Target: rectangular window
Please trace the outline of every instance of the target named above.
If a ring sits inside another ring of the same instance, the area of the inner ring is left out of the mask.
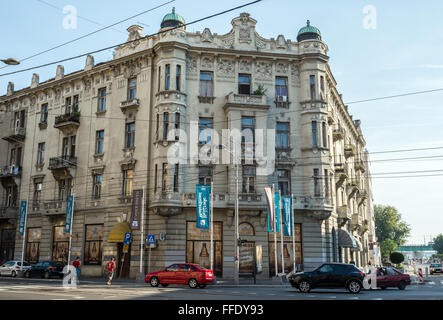
[[[250,95],[251,93],[251,76],[248,74],[239,74],[238,81],[238,92],[239,94],[243,94]]]
[[[175,164],[174,169],[174,177],[173,186],[174,192],[178,192],[179,191],[179,187],[178,183],[179,179],[179,164]]]
[[[209,144],[211,141],[211,135],[212,133],[210,129],[213,129],[213,119],[211,118],[199,118],[199,143],[202,144]]]
[[[23,128],[25,127],[26,110],[22,110],[21,112],[20,110],[20,127]]]
[[[319,179],[320,181],[319,173],[319,169],[314,169],[314,177],[313,175],[314,183],[314,196],[316,197],[320,197],[320,188]]]
[[[125,148],[131,148],[135,146],[135,124],[133,121],[132,123],[128,123],[126,124],[125,137]]]
[[[318,136],[317,127],[317,123],[316,121],[312,121],[312,143],[313,147],[318,147]]]
[[[123,170],[123,184],[122,195],[126,197],[128,197],[132,196],[133,182],[133,169]]]
[[[104,130],[98,130],[100,131],[96,131],[96,141],[95,154],[103,154],[104,152]]]
[[[213,97],[213,74],[210,72],[201,72],[200,75],[200,96],[203,97]]]
[[[289,128],[289,123],[285,122],[277,122],[277,128],[276,137],[277,139],[276,146],[278,149],[282,149],[289,148],[289,135],[290,137]]]
[[[167,140],[168,136],[169,124],[169,113],[165,112],[163,115],[163,140]]]
[[[161,68],[159,65],[158,70],[158,92],[162,91],[161,90]]]
[[[99,200],[101,197],[102,179],[102,175],[100,174],[94,174],[93,177],[93,191],[92,198],[95,200]]]
[[[329,176],[328,171],[326,168],[324,171],[324,177],[325,193],[325,197],[327,197],[327,199],[330,195],[329,180]]]
[[[275,94],[277,103],[278,102],[287,102],[288,93],[287,78],[283,77],[276,77],[276,81],[275,86],[276,92]]]
[[[40,123],[47,123],[48,117],[48,104],[43,104],[41,107],[41,112]]]
[[[102,112],[106,111],[106,97],[107,93],[106,88],[100,88],[98,92],[98,112]]]
[[[162,192],[166,192],[167,188],[167,168],[168,164],[167,163],[163,163],[162,166]]]
[[[174,121],[175,127],[175,140],[178,141],[179,139],[180,120],[180,113],[176,112],[178,113],[175,113],[175,123]]]
[[[71,136],[70,139],[70,156],[73,157],[75,156],[76,142],[76,136]]]
[[[155,164],[154,181],[154,191],[156,194],[157,190],[157,186],[158,182],[157,184],[158,176],[158,166],[159,165]]]
[[[320,82],[321,100],[324,100],[325,92],[325,85],[324,76],[320,76]]]
[[[327,134],[326,123],[324,122],[322,122],[322,137],[323,147],[326,148],[328,147],[327,142]]]
[[[316,98],[316,90],[315,79],[315,75],[311,75],[310,78],[310,90],[311,100],[315,100]]]
[[[76,94],[73,98],[73,106],[72,111],[76,112],[77,111],[79,110],[79,96],[77,95]]]
[[[170,65],[168,64],[166,64],[165,69],[165,91],[170,90]]]
[[[20,167],[22,163],[22,147],[18,147],[17,150],[15,161],[15,165],[18,167]]]
[[[27,238],[26,243],[25,258],[27,262],[34,264],[38,262],[39,260],[39,249],[41,237],[41,228],[28,228],[27,231]]]
[[[96,224],[94,225],[85,225],[85,237],[84,260],[84,265],[101,265],[102,263],[103,244],[104,232],[104,224]]]
[[[128,100],[132,100],[136,98],[137,84],[137,80],[136,78],[132,78],[128,80]]]
[[[66,201],[68,196],[71,195],[72,183],[72,179],[62,179],[58,181],[59,187],[59,200],[62,201]]]
[[[255,118],[253,117],[242,117],[241,120],[241,125],[242,143],[249,142],[255,142]]]
[[[159,138],[159,126],[160,116],[158,113],[156,116],[156,128],[155,139],[158,140]]]
[[[6,206],[9,207],[15,207],[17,206],[18,188],[17,186],[8,186],[6,190],[7,194],[6,201]]]
[[[64,137],[62,140],[62,157],[66,160],[69,155],[69,139],[68,137]]]
[[[70,114],[72,110],[72,101],[71,97],[67,97],[65,100],[65,114]]]
[[[181,87],[181,67],[182,66],[178,65],[176,67],[176,90],[179,91],[180,91]]]
[[[34,180],[34,184],[33,201],[36,203],[38,203],[41,199],[42,185],[42,181],[40,179],[36,180],[38,179]]]
[[[16,164],[16,150],[14,147],[12,150],[11,148],[10,158],[9,165],[11,166],[15,166]]]
[[[65,227],[64,225],[62,226],[54,226],[53,233],[52,261],[59,262],[67,263],[68,261],[69,239],[69,233],[65,233]]]
[[[44,163],[45,144],[46,143],[39,143],[38,146],[37,164],[38,165],[43,165]]]
[[[211,185],[212,177],[212,168],[210,167],[199,167],[199,184],[202,185]]]
[[[290,171],[288,170],[283,169],[279,169],[277,170],[278,182],[278,189],[281,193],[281,195],[289,195],[290,193]]]
[[[251,166],[243,166],[242,171],[242,192],[245,193],[255,193],[255,167]]]

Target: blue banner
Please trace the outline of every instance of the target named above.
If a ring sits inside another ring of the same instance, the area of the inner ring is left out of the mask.
[[[277,191],[275,194],[275,206],[276,224],[276,231],[277,233],[280,232],[280,195]]]
[[[27,201],[24,201],[24,200],[20,202],[20,208],[19,227],[19,234],[23,236],[25,232],[25,228],[27,211]]]
[[[70,195],[67,197],[66,212],[65,232],[70,234],[71,230],[71,226],[73,211],[74,201],[74,197],[71,195]]]
[[[210,223],[209,219],[210,213],[210,203],[211,187],[206,185],[196,185],[196,194],[197,220],[196,227],[202,229],[210,229]]]
[[[292,210],[292,197],[288,196],[283,196],[285,197],[282,197],[283,212],[284,226],[284,235],[287,236],[293,236],[293,231]]]

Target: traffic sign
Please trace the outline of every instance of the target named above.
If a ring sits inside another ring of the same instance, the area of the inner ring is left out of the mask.
[[[123,253],[128,253],[129,249],[129,244],[123,244]]]
[[[149,245],[154,244],[156,243],[155,239],[155,235],[147,235],[147,244]]]
[[[122,243],[126,244],[130,244],[131,240],[131,234],[130,232],[126,232],[124,238],[124,242]]]

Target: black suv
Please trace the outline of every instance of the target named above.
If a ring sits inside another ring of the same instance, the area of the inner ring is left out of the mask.
[[[365,275],[359,268],[352,264],[330,263],[325,263],[313,271],[309,272],[305,272],[295,273],[288,276],[288,279],[292,286],[298,289],[303,293],[308,293],[313,288],[346,288],[352,293],[359,293],[362,288]]]
[[[52,261],[48,261],[46,262],[39,262],[33,266],[30,270],[26,271],[25,276],[26,277],[40,276],[41,277],[47,279],[54,276],[62,279],[64,275],[63,273],[63,269],[65,265],[64,263],[56,262]]]

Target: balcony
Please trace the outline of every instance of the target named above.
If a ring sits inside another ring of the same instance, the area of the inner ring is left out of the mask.
[[[42,211],[42,215],[62,215],[66,214],[66,204],[67,204],[66,200],[62,200],[56,199],[58,200],[46,201],[34,202],[33,206],[33,210],[36,209],[35,211],[40,210]],[[76,202],[74,200],[74,211],[76,207]]]
[[[355,180],[349,180],[347,184],[349,195],[350,198],[354,196],[356,192],[357,192],[359,191],[359,187],[357,181]]]
[[[10,128],[6,133],[6,134],[2,139],[7,141],[11,143],[19,142],[23,142],[25,140],[26,132],[26,128],[16,127],[14,128]]]
[[[78,111],[74,111],[76,112],[67,113],[56,117],[55,120],[54,128],[56,128],[60,130],[65,133],[72,132],[74,132],[80,125],[80,112]]]
[[[358,191],[357,196],[358,200],[358,204],[359,206],[363,204],[364,201],[368,198],[368,194],[367,190],[363,189],[362,189]]]
[[[231,92],[231,93],[226,96],[226,103],[224,107],[225,112],[229,111],[230,108],[235,108],[237,107],[255,109],[260,109],[265,111],[269,109],[269,105],[267,105],[266,95],[253,95],[239,94],[235,94]]]
[[[291,153],[292,149],[290,148],[276,148],[276,163],[283,164],[290,164],[294,165],[295,164],[295,160],[292,158],[291,157]]]
[[[355,161],[355,168],[358,172],[359,169],[363,174],[366,170],[366,169],[365,165],[363,161],[359,159]]]
[[[333,129],[333,140],[334,142],[340,140],[344,139],[345,133],[343,128],[339,126],[338,126]]]
[[[337,188],[338,187],[341,187],[345,180],[348,179],[348,167],[347,163],[342,160],[337,160],[340,162],[335,162],[334,165],[335,169],[334,167],[335,174],[338,179],[336,183]]]
[[[362,227],[362,220],[361,215],[357,212],[352,215],[351,222],[351,230],[353,230],[353,231],[361,227]]]
[[[19,213],[18,207],[14,207],[2,206],[0,208],[0,219],[16,219],[18,216],[18,211]]]
[[[5,188],[10,185],[19,185],[20,183],[20,179],[22,170],[22,166],[16,166],[12,165],[14,166],[5,166],[0,168],[0,179],[2,184]]]
[[[120,107],[121,111],[125,114],[128,112],[134,111],[138,111],[139,105],[140,107],[140,103],[139,99],[135,98],[136,99],[132,99],[124,101],[120,103]]]
[[[336,208],[336,212],[338,217],[337,220],[340,227],[343,227],[350,219],[349,215],[348,214],[348,210],[347,205],[342,205],[344,206],[339,206]]]
[[[345,145],[344,149],[345,157],[348,158],[352,156],[355,156],[356,154],[356,150],[355,145],[351,144],[346,144],[348,145]]]
[[[288,101],[288,97],[286,96],[278,96],[274,97],[276,98],[275,102],[276,108],[283,108],[288,109],[291,102]]]
[[[73,156],[62,156],[60,157],[56,157],[50,158],[49,163],[48,169],[51,170],[56,180],[67,178],[71,178],[76,175],[75,174],[75,170],[77,166],[77,157]]]

